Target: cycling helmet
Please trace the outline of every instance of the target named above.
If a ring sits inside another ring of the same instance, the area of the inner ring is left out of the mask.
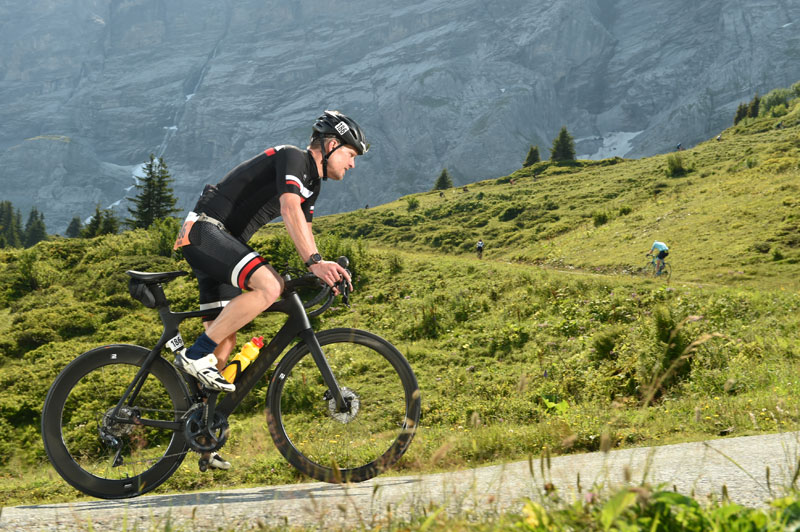
[[[365,154],[369,148],[363,132],[356,122],[338,111],[325,110],[323,115],[318,118],[313,127],[313,137],[335,136],[344,144],[349,146],[356,150],[359,156]]]

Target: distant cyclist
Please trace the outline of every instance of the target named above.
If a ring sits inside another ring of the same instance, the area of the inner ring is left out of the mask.
[[[478,258],[482,258],[482,254],[484,249],[484,244],[482,240],[479,240],[476,245],[476,249]]]
[[[657,250],[656,259],[657,266],[656,271],[656,275],[660,274],[664,266],[664,260],[669,254],[669,250],[668,246],[664,243],[659,241],[654,241],[650,251],[647,255],[653,255]]]

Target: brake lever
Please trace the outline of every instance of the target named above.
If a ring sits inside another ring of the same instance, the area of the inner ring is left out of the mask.
[[[350,291],[348,282],[346,278],[343,278],[336,286],[342,298],[342,302],[343,302],[345,306],[350,307],[349,298]],[[348,276],[351,276],[351,272],[347,269],[346,269]]]

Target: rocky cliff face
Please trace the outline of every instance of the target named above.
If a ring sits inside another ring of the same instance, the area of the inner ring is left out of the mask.
[[[152,153],[163,156],[176,180],[175,189],[181,207],[190,209],[204,183],[217,181],[234,165],[273,144],[306,145],[312,121],[324,108],[339,109],[359,120],[374,148],[341,183],[326,182],[317,212],[329,213],[382,203],[407,193],[429,189],[443,166],[461,183],[503,175],[521,166],[529,144],[538,144],[544,156],[559,128],[565,124],[578,142],[577,151],[588,156],[642,156],[671,150],[679,141],[686,147],[730,125],[737,103],[800,79],[800,3],[793,0],[710,0],[702,3],[691,0],[414,0],[382,2],[351,0],[39,0],[0,4],[0,199],[10,200],[25,213],[33,204],[43,211],[50,231],[62,231],[73,216],[86,216],[129,195],[133,169]]]

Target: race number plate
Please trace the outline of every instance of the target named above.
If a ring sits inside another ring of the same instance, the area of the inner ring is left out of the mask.
[[[180,334],[167,341],[167,346],[172,352],[176,352],[184,347],[184,342]]]
[[[173,248],[174,251],[186,245],[190,244],[189,234],[193,225],[198,218],[197,214],[193,212],[190,212],[183,224],[180,230]]]

